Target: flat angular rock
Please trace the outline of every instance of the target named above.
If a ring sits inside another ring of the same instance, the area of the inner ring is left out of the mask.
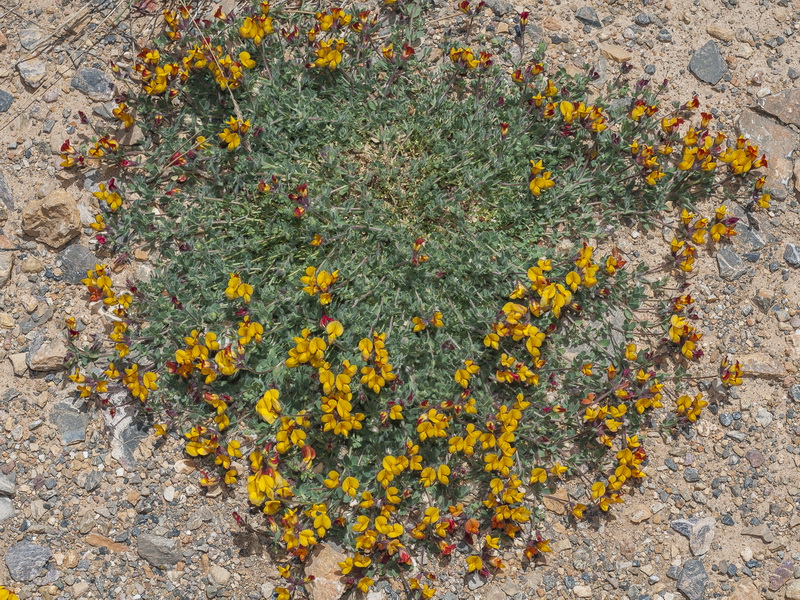
[[[800,245],[794,244],[787,244],[784,253],[783,257],[786,262],[791,266],[795,268],[800,267]]]
[[[35,89],[39,87],[43,82],[47,74],[47,64],[42,60],[37,58],[21,62],[17,64],[17,70],[25,85]]]
[[[4,113],[8,111],[14,101],[14,96],[8,92],[0,89],[0,113]]]
[[[688,600],[704,600],[706,595],[705,591],[708,581],[708,577],[703,564],[699,559],[690,559],[685,563],[677,584],[678,590],[685,595]]]
[[[486,6],[493,12],[496,17],[502,17],[514,11],[514,6],[505,0],[485,0]]]
[[[775,540],[774,535],[766,524],[756,525],[758,526],[747,527],[742,530],[742,535],[759,538],[765,543],[770,544]]]
[[[0,495],[10,496],[14,496],[16,493],[16,486],[13,480],[0,472]]]
[[[583,23],[597,28],[601,28],[602,24],[595,9],[591,7],[581,7],[576,12],[576,18]]]
[[[611,44],[600,44],[600,51],[601,55],[608,59],[618,63],[629,62],[633,56],[630,51],[623,47]]]
[[[711,85],[716,85],[723,77],[727,69],[726,63],[720,54],[717,45],[713,40],[709,40],[704,46],[694,52],[689,64],[689,69],[692,74],[700,80]]]
[[[27,365],[32,371],[45,372],[59,371],[65,369],[65,361],[68,354],[68,350],[65,344],[61,339],[49,340],[42,341],[38,344],[32,344],[27,357]]]
[[[761,98],[758,102],[758,106],[760,110],[777,118],[783,123],[787,125],[792,124],[800,127],[800,88],[795,88],[782,91],[782,92]]]
[[[0,198],[8,210],[14,210],[14,196],[2,172],[0,172]],[[0,112],[4,112],[1,105],[2,101],[2,92],[0,92]]]
[[[792,582],[787,588],[785,592],[785,596],[786,600],[800,600],[800,579],[799,579]]]
[[[787,558],[772,573],[769,578],[768,589],[774,592],[777,591],[784,586],[786,582],[794,576],[794,563],[791,558]]]
[[[12,252],[4,251],[0,251],[0,288],[4,287],[11,279],[15,258],[14,254]]]
[[[14,509],[12,500],[4,497],[0,497],[0,524],[12,518],[16,515],[16,511]]]
[[[732,42],[735,38],[735,32],[731,29],[714,24],[708,26],[706,30],[708,34],[715,38],[719,39],[726,42]]]
[[[747,272],[747,267],[742,259],[728,247],[724,247],[717,251],[716,257],[719,273],[721,278],[728,281],[733,281],[738,279]]]
[[[148,435],[148,427],[141,417],[138,405],[126,401],[126,392],[118,392],[110,396],[110,402],[114,405],[119,407],[113,415],[108,411],[101,412],[108,435],[110,439],[111,456],[120,463],[123,468],[129,471],[133,470],[136,466],[134,454],[140,443]]]
[[[715,527],[716,523],[714,518],[709,516],[702,518],[695,523],[691,530],[690,539],[690,548],[694,556],[701,556],[707,553],[715,536]]]
[[[61,437],[62,445],[69,445],[86,439],[86,430],[89,420],[88,414],[80,411],[67,402],[60,402],[53,407],[50,418],[51,422],[58,428]]]
[[[762,249],[768,243],[767,236],[761,231],[753,229],[741,224],[737,224],[736,230],[737,234],[733,239],[735,245],[745,251],[753,251]]]
[[[737,125],[739,133],[749,138],[751,144],[759,146],[759,155],[766,154],[768,158],[768,166],[766,170],[773,197],[781,200],[787,198],[792,189],[792,180],[794,167],[792,156],[794,150],[798,142],[798,134],[787,127],[781,125],[774,120],[746,108],[739,115]]]
[[[62,269],[64,281],[70,284],[80,284],[82,280],[87,277],[87,271],[94,268],[97,259],[93,252],[84,246],[77,244],[72,244],[63,249],[58,255],[58,259],[62,262],[61,270]]]
[[[93,100],[103,102],[111,100],[114,96],[115,84],[102,70],[93,68],[79,68],[71,82],[71,87],[83,93]]]
[[[171,566],[176,564],[183,559],[183,555],[179,547],[179,541],[176,539],[171,539],[149,534],[143,534],[137,537],[137,548],[139,556],[147,561],[154,566],[159,567]]]
[[[19,37],[21,46],[27,50],[34,50],[45,37],[45,32],[41,29],[37,27],[32,28],[27,28],[19,31]]]
[[[338,545],[329,543],[318,545],[310,557],[305,569],[306,576],[314,576],[315,580],[306,585],[312,600],[339,600],[346,590],[346,586],[340,573],[339,562],[343,562],[347,556]]]
[[[679,519],[671,521],[670,524],[671,528],[687,538],[691,536],[692,529],[699,520],[699,518],[690,518],[686,519]]]
[[[14,581],[25,582],[32,581],[41,574],[42,570],[53,554],[49,548],[35,544],[27,540],[24,540],[15,544],[8,549],[4,558],[9,574]]]
[[[69,194],[59,190],[51,193],[43,198],[38,198],[31,201],[24,208],[22,214],[22,228],[26,234],[53,248],[59,248],[80,234],[81,222],[76,200]]]

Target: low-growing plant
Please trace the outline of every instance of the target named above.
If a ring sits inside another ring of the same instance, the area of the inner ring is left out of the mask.
[[[379,573],[396,572],[415,596],[430,598],[435,586],[416,558],[423,552],[464,556],[468,570],[486,575],[505,566],[500,544],[518,542],[527,560],[538,561],[550,549],[542,528],[542,499],[562,503],[576,521],[604,513],[643,477],[648,455],[637,433],[661,422],[674,429],[695,421],[707,400],[686,393],[685,365],[702,354],[685,275],[693,270],[698,245],[726,243],[737,223],[723,204],[709,220],[691,213],[697,198],[745,193],[748,211],[769,205],[763,177],[750,181],[767,160],[743,137],[729,144],[696,99],[666,109],[657,101],[665,86],[627,80],[628,66],[598,94],[592,69],[576,77],[542,63],[544,50],[524,48],[528,14],[519,15],[520,56],[509,72],[498,64],[511,59],[459,43],[441,49],[441,60],[418,42],[424,11],[417,3],[387,3],[380,12],[278,10],[263,2],[246,13],[202,19],[189,4],[165,13],[165,36],[140,52],[131,68],[112,66],[130,86],[114,113],[123,129],[141,128],[143,147],[125,147],[108,131],[84,150],[64,142],[62,165],[77,170],[96,161],[118,171],[96,194],[103,208],[93,224],[99,244],[123,259],[144,247],[156,267],[151,279],[115,289],[109,266],[99,265],[85,279],[92,300],[105,303],[113,320],[107,355],[91,357],[103,372],[77,369],[72,376],[81,394],[114,411],[114,391],[125,390],[154,417],[157,434],[182,433],[187,453],[203,463],[202,486],[246,489],[252,513],[263,512],[277,547],[299,563],[324,539],[342,542],[355,553],[340,565],[348,586],[366,593]],[[624,221],[649,229],[668,202],[684,207],[669,256],[656,270],[632,265],[614,245],[613,231]],[[723,386],[742,383],[739,363],[725,359],[718,375]],[[307,584],[288,561],[280,598]],[[482,7],[461,2],[467,31]]]

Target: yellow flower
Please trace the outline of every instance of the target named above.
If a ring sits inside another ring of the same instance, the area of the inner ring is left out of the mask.
[[[357,479],[353,477],[346,477],[342,483],[342,488],[343,492],[351,497],[355,498],[359,484]]]
[[[481,557],[477,555],[473,555],[466,558],[466,562],[468,567],[468,572],[480,571],[483,567],[483,561]]]
[[[537,468],[532,469],[530,479],[530,483],[545,483],[548,477],[547,472],[545,469],[537,467]]]
[[[329,322],[326,326],[326,332],[328,335],[328,342],[329,344],[342,335],[344,331],[343,325],[337,320],[334,320]]]
[[[262,397],[256,405],[256,410],[261,417],[270,424],[274,423],[278,416],[281,410],[281,406],[278,399],[279,397],[279,392],[276,388],[266,391]]]
[[[593,484],[591,489],[592,491],[592,498],[595,499],[599,498],[605,494],[606,488],[604,483],[598,481]]]
[[[314,532],[308,529],[305,529],[299,533],[298,538],[299,544],[304,547],[311,546],[316,543],[316,539],[314,535]]]
[[[326,488],[330,489],[334,489],[339,487],[339,478],[340,476],[338,472],[332,469],[328,474],[327,478],[323,482]]]
[[[229,279],[225,292],[226,297],[231,300],[241,297],[245,304],[249,303],[253,292],[253,287],[250,285],[243,282],[242,281],[238,274],[231,273]]]
[[[255,67],[256,65],[255,61],[251,57],[249,52],[244,51],[239,53],[239,61],[244,68],[251,69]]]
[[[319,46],[315,53],[317,57],[313,64],[317,67],[327,68],[333,71],[341,63],[343,58],[342,51],[347,43],[342,39],[336,39],[334,40],[324,41],[320,42]]]
[[[374,583],[373,579],[365,576],[360,579],[357,584],[358,590],[365,594],[367,593],[369,589]]]

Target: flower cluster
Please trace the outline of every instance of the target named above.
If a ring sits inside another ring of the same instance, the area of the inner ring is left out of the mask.
[[[471,48],[458,48],[452,47],[449,53],[449,57],[453,64],[466,71],[471,71],[476,69],[487,70],[493,64],[492,55],[482,50],[476,58]]]
[[[109,209],[112,213],[117,211],[122,206],[122,199],[119,188],[117,186],[114,178],[110,178],[107,185],[102,183],[99,184],[99,191],[93,193],[93,196],[106,203]],[[103,225],[102,219],[96,221],[99,225]]]
[[[339,277],[339,271],[337,270],[330,272],[310,266],[305,269],[305,275],[300,278],[304,286],[302,290],[310,296],[318,295],[320,304],[325,305],[329,304],[332,300],[332,295],[329,290],[337,281]]]
[[[222,132],[218,134],[222,144],[226,147],[228,151],[232,151],[239,147],[242,141],[242,137],[250,130],[251,124],[249,119],[245,120],[230,117],[226,122],[227,127]]]

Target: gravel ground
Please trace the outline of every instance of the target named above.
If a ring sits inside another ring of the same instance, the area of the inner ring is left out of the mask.
[[[571,70],[592,63],[606,80],[623,60],[633,64],[633,76],[669,80],[665,98],[682,102],[695,94],[724,121],[749,134],[769,155],[776,200],[770,212],[742,227],[733,247],[716,258],[703,256],[692,285],[701,313],[707,359],[696,367],[697,374],[711,373],[722,355],[732,353],[746,365],[746,385],[712,404],[696,428],[676,440],[652,433],[649,478],[610,518],[570,526],[565,516],[549,510],[545,529],[553,539],[554,555],[541,567],[522,570],[514,553],[508,553],[509,572],[493,581],[463,577],[463,569],[442,569],[438,586],[444,599],[591,598],[601,600],[800,599],[800,384],[800,247],[798,126],[800,122],[799,6],[786,0],[676,0],[633,2],[538,2],[525,5],[492,0],[467,41],[462,18],[450,4],[433,3],[426,45],[448,40],[514,48],[515,13],[530,10],[529,41],[548,43],[548,61]],[[88,241],[98,174],[75,178],[60,173],[56,153],[63,140],[76,134],[79,110],[103,119],[110,99],[107,59],[124,60],[132,50],[131,32],[145,40],[155,18],[146,15],[134,20],[111,2],[61,4],[27,0],[4,11],[0,48],[0,355],[0,525],[0,581],[24,598],[65,599],[269,598],[278,575],[261,538],[237,527],[231,514],[245,505],[242,497],[205,499],[197,484],[197,473],[174,439],[155,449],[153,436],[103,420],[75,402],[62,367],[66,349],[61,340],[65,316],[76,316],[81,329],[98,330],[101,318],[86,305],[78,281],[99,257]],[[620,231],[619,248],[630,256],[654,263],[664,254],[666,232]],[[321,580],[330,573],[337,549],[331,548],[313,564]],[[367,596],[372,600],[404,597],[389,581]],[[135,278],[148,275],[147,255],[140,254],[126,272]],[[338,598],[323,589],[314,593],[314,600]]]

